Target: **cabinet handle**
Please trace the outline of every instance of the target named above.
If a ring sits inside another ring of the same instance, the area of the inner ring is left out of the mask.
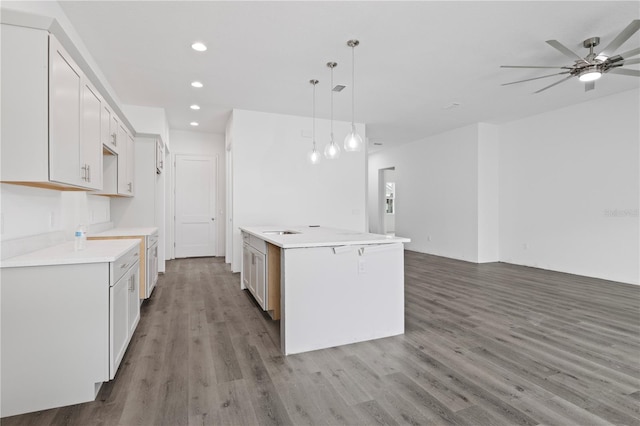
[[[85,181],[86,181],[86,165],[83,165],[81,168],[81,179]]]
[[[128,191],[131,192],[132,192],[132,184],[130,181],[128,184]]]
[[[112,140],[113,145],[116,146],[117,146],[117,132],[116,134],[115,132],[111,134]]]
[[[89,182],[91,182],[91,176],[90,165],[87,165],[86,167],[87,173],[87,177],[88,175],[87,180]]]

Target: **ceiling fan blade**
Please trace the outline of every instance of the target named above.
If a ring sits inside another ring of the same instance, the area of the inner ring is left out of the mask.
[[[624,60],[623,62],[623,66],[626,65],[636,64],[640,63],[640,58],[635,58],[637,59]]]
[[[623,75],[633,76],[640,77],[640,70],[636,70],[620,68],[609,69],[608,73]]]
[[[639,48],[633,49],[623,53],[622,53],[617,56],[623,57],[621,58],[626,59],[637,55],[640,54],[640,46]]]
[[[593,81],[585,83],[585,92],[595,89],[595,81]]]
[[[556,73],[548,75],[522,80],[512,82],[503,84],[500,84],[503,86],[510,85],[523,82],[535,80],[563,74],[565,74],[569,73],[569,71],[565,71],[567,72]]]
[[[568,48],[556,40],[547,40],[546,43],[547,43],[565,55],[573,60],[583,60],[583,58],[581,57],[576,53],[572,51]]]
[[[615,51],[636,32],[640,29],[640,19],[636,19],[631,22],[627,27],[606,46],[598,56],[604,56],[608,57],[612,56]]]
[[[573,77],[571,74],[563,79],[556,82],[539,90],[535,92],[536,94],[548,89],[559,84],[564,82]]]
[[[518,66],[504,65],[499,66],[502,68],[539,68],[558,69],[564,69],[568,67],[563,66]]]

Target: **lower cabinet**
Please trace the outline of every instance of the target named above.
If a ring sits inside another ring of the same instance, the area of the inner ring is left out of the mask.
[[[280,318],[280,249],[277,247],[262,240],[243,232],[243,248],[242,281],[243,287],[249,290],[262,309],[268,312],[272,319],[276,320]]]
[[[266,287],[265,283],[266,271],[266,254],[261,252],[258,249],[246,243],[243,246],[243,272],[242,277],[245,288],[248,288],[251,293],[263,310],[267,309],[265,304],[266,298]]]
[[[139,261],[135,261],[134,263],[126,265],[128,269],[126,273],[110,288],[110,328],[109,378],[113,379],[121,362],[130,341],[140,319],[139,280]]]
[[[0,417],[9,416],[85,402],[93,401],[103,382],[113,379],[140,318],[138,290],[139,246],[137,244],[113,262],[69,264],[42,266],[0,267],[0,278],[2,282],[0,303],[1,327]]]

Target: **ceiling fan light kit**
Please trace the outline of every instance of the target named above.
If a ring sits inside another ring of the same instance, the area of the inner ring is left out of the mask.
[[[640,29],[640,19],[634,20],[624,29],[597,55],[593,49],[600,44],[600,37],[592,37],[583,41],[583,46],[589,49],[589,54],[583,58],[556,40],[547,40],[548,44],[567,57],[573,60],[575,64],[568,66],[517,66],[503,65],[502,68],[545,68],[560,69],[564,71],[553,74],[502,84],[503,86],[560,75],[569,74],[565,77],[533,93],[539,93],[577,76],[581,82],[585,82],[585,91],[593,90],[595,86],[595,81],[599,79],[606,73],[630,76],[640,77],[640,70],[621,68],[625,66],[640,63],[640,59],[628,59],[640,54],[640,48],[636,48],[620,54],[614,55],[615,51]]]

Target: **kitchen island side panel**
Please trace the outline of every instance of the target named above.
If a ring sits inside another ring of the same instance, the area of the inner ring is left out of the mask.
[[[282,351],[286,355],[397,335],[404,333],[404,252],[402,243],[390,244],[284,249],[283,254],[281,342]]]

